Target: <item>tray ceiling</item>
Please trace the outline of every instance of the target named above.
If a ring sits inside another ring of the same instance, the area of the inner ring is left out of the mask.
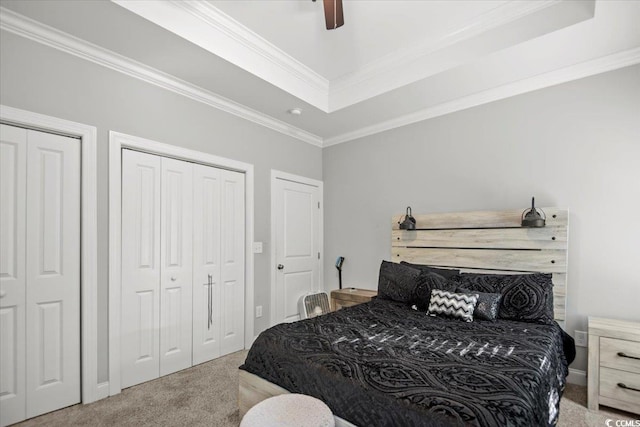
[[[119,0],[95,2],[52,0],[45,2],[2,1],[2,29],[42,42],[42,33],[54,29],[70,40],[80,40],[105,51],[97,56],[113,54],[147,67],[190,87],[191,98],[218,98],[234,108],[229,111],[310,143],[327,146],[488,102],[640,62],[640,2],[608,0],[548,0],[400,1],[372,0],[344,1],[345,26],[333,31],[324,30],[322,4],[308,0],[178,1],[156,0],[139,1]],[[303,110],[301,117],[286,114],[294,106]]]

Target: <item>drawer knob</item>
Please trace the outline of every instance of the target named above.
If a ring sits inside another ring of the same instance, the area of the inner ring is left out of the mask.
[[[617,383],[617,386],[623,389],[630,390],[638,392],[640,392],[640,389],[631,387],[628,386],[623,383]]]
[[[619,352],[616,354],[620,357],[629,358],[633,359],[640,360],[640,357],[636,356],[627,355],[627,354],[623,352]]]

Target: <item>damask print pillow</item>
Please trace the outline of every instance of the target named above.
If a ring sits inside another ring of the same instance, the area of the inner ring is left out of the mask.
[[[553,304],[553,292],[552,275],[544,273],[504,275],[494,274],[479,274],[469,273],[462,274],[456,278],[461,287],[476,292],[500,293],[502,297],[498,318],[534,323],[552,323],[554,319]]]
[[[399,302],[410,303],[413,299],[418,276],[420,275],[420,270],[408,266],[386,261],[382,261],[379,272],[378,297],[384,299],[388,299]]]

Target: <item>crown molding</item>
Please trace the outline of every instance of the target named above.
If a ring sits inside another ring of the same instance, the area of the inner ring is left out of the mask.
[[[325,78],[246,27],[224,13],[207,1],[183,1],[171,0],[175,5],[205,21],[213,27],[244,46],[251,51],[262,56],[274,64],[286,70],[292,76],[306,83],[315,90],[327,92],[329,87],[329,80]]]
[[[633,65],[640,63],[640,48],[634,48],[569,66],[483,91],[472,95],[463,97],[390,120],[332,137],[324,139],[323,148],[368,136],[462,110],[548,87]]]
[[[317,73],[226,14],[207,1],[203,0],[182,1],[178,0],[161,1],[155,0],[140,1],[110,0],[114,3],[178,35],[208,51],[261,78],[327,113],[328,107],[329,80]]]
[[[247,120],[318,147],[322,147],[322,138],[316,135],[274,118],[210,91],[119,54],[14,12],[0,6],[0,29],[34,41],[138,79]]]
[[[424,43],[402,49],[365,65],[360,69],[336,79],[328,80],[217,8],[210,2],[203,0],[169,0],[165,1],[149,0],[142,2],[123,0],[110,0],[122,7],[147,19],[280,88],[327,113],[331,113],[444,70],[457,64],[445,59],[434,60],[429,57],[486,32],[558,4],[562,0],[543,0],[511,1],[479,16],[464,27],[450,33],[434,42]],[[428,67],[420,66],[424,61],[432,65]]]
[[[442,71],[442,67],[449,68],[454,64],[445,62],[441,59],[430,67],[420,67],[423,71],[418,75],[412,75],[405,71],[411,66],[425,60],[429,56],[494,29],[532,14],[559,4],[561,0],[542,0],[538,1],[511,1],[478,17],[467,25],[436,40],[421,43],[403,48],[369,63],[351,73],[346,74],[330,82],[329,95],[329,111],[332,112],[397,88]]]
[[[458,111],[517,95],[601,73],[640,63],[640,47],[619,52],[527,78],[443,103],[406,115],[325,139],[319,136],[279,120],[200,87],[121,55],[16,13],[0,6],[0,29],[26,38],[157,86],[297,139],[319,147],[328,147]]]

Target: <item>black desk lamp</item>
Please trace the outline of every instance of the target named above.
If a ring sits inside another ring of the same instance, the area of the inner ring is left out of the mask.
[[[341,256],[339,256],[336,260],[335,267],[337,268],[339,275],[339,289],[342,289],[342,267],[345,258]]]

